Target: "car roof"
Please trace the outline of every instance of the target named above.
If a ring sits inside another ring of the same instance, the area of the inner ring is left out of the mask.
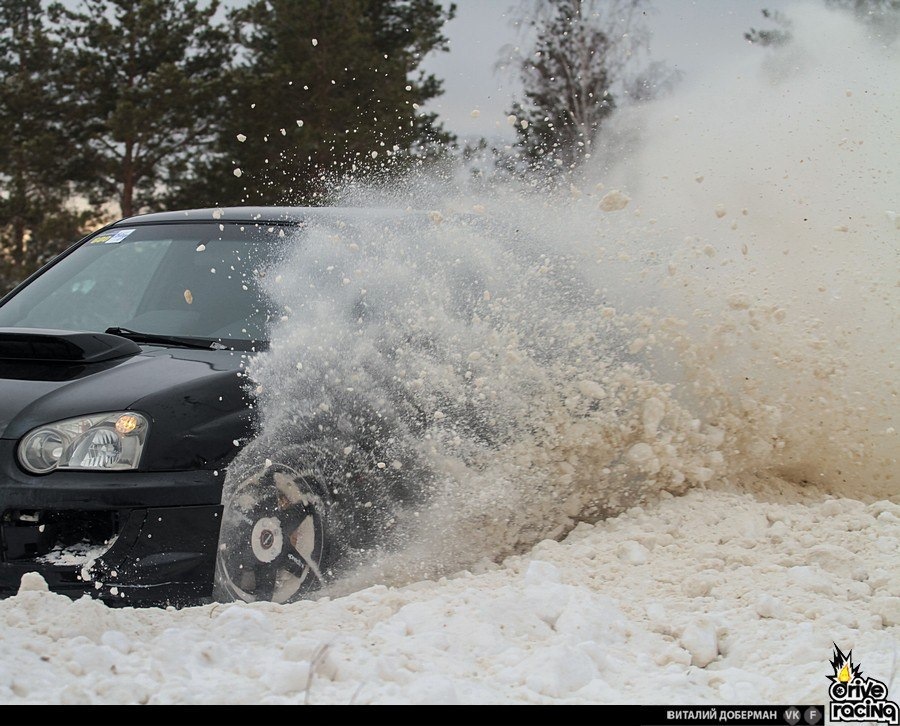
[[[394,218],[406,216],[418,216],[425,213],[391,208],[321,207],[278,207],[246,206],[196,209],[160,212],[133,216],[116,222],[112,226],[131,226],[140,224],[219,221],[253,223],[295,224],[312,219],[329,219],[356,220]]]

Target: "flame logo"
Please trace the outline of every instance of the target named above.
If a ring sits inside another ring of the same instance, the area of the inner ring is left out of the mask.
[[[834,642],[834,655],[831,664],[834,669],[834,675],[829,677],[832,681],[846,684],[856,678],[862,678],[862,672],[859,666],[854,664],[852,660],[852,650],[845,655],[838,647]]]

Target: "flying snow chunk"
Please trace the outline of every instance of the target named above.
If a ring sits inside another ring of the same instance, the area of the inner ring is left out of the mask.
[[[243,171],[239,168],[235,168],[233,172],[234,176],[239,178],[240,176],[241,178]]]
[[[517,122],[518,118],[514,115],[511,115],[507,116],[507,123],[511,126],[515,126]]]
[[[315,38],[313,38],[311,42],[314,47],[318,45],[318,40]]]
[[[727,210],[723,204],[718,204],[715,208],[715,216],[718,218],[722,218],[727,215]]]
[[[628,451],[626,455],[629,461],[639,465],[644,465],[649,463],[654,457],[654,453],[652,447],[648,444],[644,442],[639,442],[641,443],[634,444]]]
[[[480,117],[481,113],[479,109],[474,109],[470,112],[470,116],[474,119],[476,119]]]
[[[651,397],[645,401],[642,414],[642,422],[647,436],[656,437],[658,432],[658,428],[664,417],[666,412],[665,405],[661,400],[655,397]]]
[[[601,400],[607,396],[605,389],[597,382],[590,380],[584,380],[579,383],[579,390],[583,396],[590,399]]]
[[[299,119],[296,121],[297,126],[302,128],[304,124],[304,121]]]
[[[238,141],[242,143],[246,141],[246,137],[247,138],[245,134],[239,133],[236,137]]]
[[[607,212],[618,211],[623,209],[630,203],[630,197],[618,190],[614,189],[605,194],[601,199],[599,205],[600,209]]]
[[[727,296],[727,302],[730,309],[737,310],[745,310],[750,308],[752,304],[752,300],[750,296],[745,293],[735,292]]]

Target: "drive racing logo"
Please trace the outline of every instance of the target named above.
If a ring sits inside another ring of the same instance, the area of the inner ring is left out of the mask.
[[[829,676],[830,717],[832,722],[876,722],[898,725],[898,703],[888,700],[888,689],[884,682],[863,676],[860,666],[852,662],[852,650],[845,655],[834,643],[834,656],[831,662],[835,674]]]

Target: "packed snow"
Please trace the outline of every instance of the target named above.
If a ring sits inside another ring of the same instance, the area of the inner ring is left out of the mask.
[[[769,479],[747,488],[697,490],[591,525],[581,524],[562,542],[542,541],[528,554],[446,578],[394,588],[374,586],[340,598],[284,606],[217,604],[177,611],[112,609],[87,598],[75,602],[48,592],[40,577],[27,577],[18,596],[0,603],[0,701],[7,703],[456,703],[489,702],[819,703],[825,699],[832,641],[850,644],[866,672],[898,689],[896,651],[900,636],[900,504],[834,498]]]

